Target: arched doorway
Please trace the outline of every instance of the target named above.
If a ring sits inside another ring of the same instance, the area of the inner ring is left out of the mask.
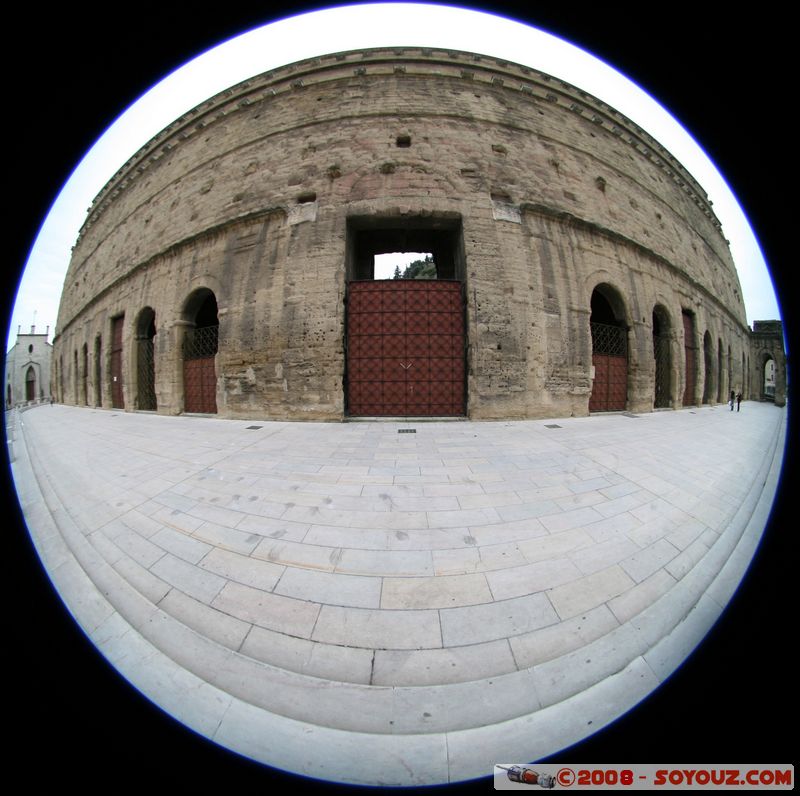
[[[732,364],[732,354],[731,347],[729,344],[728,348],[727,359],[727,380],[728,392],[733,391],[734,389],[733,377]]]
[[[671,354],[669,334],[670,330],[669,316],[664,308],[660,306],[656,306],[653,311],[652,321],[653,335],[654,381],[654,408],[665,408],[670,406],[671,396]]]
[[[99,335],[95,338],[94,351],[94,388],[95,406],[99,407],[102,406],[102,343],[101,336]]]
[[[775,360],[770,356],[766,356],[762,370],[762,399],[770,400],[774,400],[775,396]]]
[[[88,375],[89,377],[88,348],[88,344],[84,343],[82,350],[82,363],[81,380],[82,378],[81,394],[82,400],[84,405],[88,406],[89,404]]]
[[[136,407],[141,410],[157,411],[157,402],[155,388],[155,367],[154,338],[156,334],[155,313],[151,307],[145,307],[139,314],[136,325],[136,362],[137,388]]]
[[[695,331],[694,317],[691,312],[683,309],[682,314],[684,337],[685,384],[682,405],[687,406],[694,405],[696,401],[696,371],[697,367],[696,358]]]
[[[79,381],[78,358],[78,352],[76,348],[73,353],[72,387],[73,389],[73,402],[76,407],[79,403]]]
[[[34,366],[29,366],[26,372],[25,384],[26,396],[26,401],[31,401],[35,400],[36,392],[36,376]]]
[[[703,347],[704,353],[704,374],[705,376],[702,403],[706,404],[710,403],[715,392],[714,373],[714,364],[713,345],[710,334],[707,330],[704,335]]]
[[[217,303],[214,293],[210,290],[204,288],[193,293],[187,301],[183,315],[189,326],[185,330],[182,347],[184,392],[184,412],[213,414],[217,413],[215,359],[218,349],[218,332],[219,328]]]
[[[592,294],[591,305],[590,326],[592,341],[592,362],[594,375],[589,406],[590,411],[622,411],[627,407],[628,365],[627,327],[624,319],[625,315],[621,299],[612,288],[603,285],[596,287]]]

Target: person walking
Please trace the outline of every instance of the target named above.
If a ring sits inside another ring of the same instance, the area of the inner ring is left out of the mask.
[[[734,408],[735,396],[736,395],[734,390],[731,390],[730,395],[729,402],[730,406],[730,410],[733,411]]]
[[[737,403],[737,412],[740,411],[740,406],[742,398],[742,394],[743,393],[739,392],[736,397]]]

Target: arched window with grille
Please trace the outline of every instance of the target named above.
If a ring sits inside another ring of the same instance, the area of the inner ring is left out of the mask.
[[[671,373],[672,363],[670,341],[670,321],[669,316],[665,308],[659,305],[654,308],[652,317],[654,370],[654,380],[653,384],[654,396],[654,408],[668,408],[671,404]]]
[[[715,382],[714,360],[713,345],[710,333],[707,330],[704,335],[703,345],[704,357],[704,386],[702,403],[707,404],[712,401],[716,391]]]
[[[154,342],[156,334],[155,313],[151,307],[145,307],[139,314],[136,325],[135,337],[136,375],[137,379],[136,392],[136,408],[148,411],[157,411],[157,402],[155,386],[155,349]]]
[[[694,315],[688,310],[683,310],[682,315],[684,338],[684,352],[685,382],[682,406],[696,405],[697,371],[697,362],[695,336],[695,326]]]
[[[606,285],[600,285],[592,292],[590,326],[592,341],[592,361],[594,376],[589,404],[589,411],[618,411],[626,409],[628,392],[628,356],[627,333],[624,310],[621,299],[614,289]]]

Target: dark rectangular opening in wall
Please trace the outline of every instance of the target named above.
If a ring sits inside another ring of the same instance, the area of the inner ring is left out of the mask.
[[[392,253],[412,253],[430,257],[435,265],[435,278],[463,281],[465,272],[461,220],[457,213],[420,217],[399,216],[369,217],[356,217],[348,219],[347,252],[347,281],[393,277],[376,275],[375,264],[376,256]]]
[[[373,279],[437,279],[436,263],[431,252],[393,252],[382,254],[376,254],[374,258]]]

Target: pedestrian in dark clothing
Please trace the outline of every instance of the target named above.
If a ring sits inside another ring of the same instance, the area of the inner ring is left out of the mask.
[[[737,413],[740,409],[740,404],[742,399],[742,395],[740,391],[736,396],[737,404]]]
[[[730,410],[733,411],[734,407],[735,397],[735,391],[731,389],[729,401],[730,406]]]

